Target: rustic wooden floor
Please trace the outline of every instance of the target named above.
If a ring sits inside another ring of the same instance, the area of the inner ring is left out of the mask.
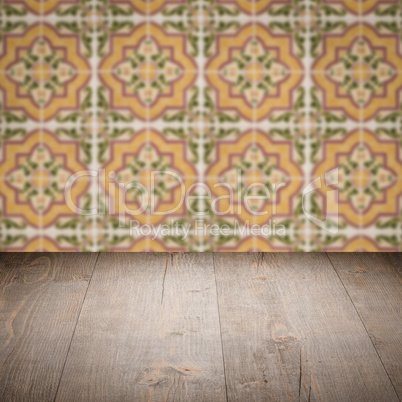
[[[296,401],[300,400],[345,401],[398,401],[402,396],[401,254],[73,254],[0,254],[0,401],[174,401]]]

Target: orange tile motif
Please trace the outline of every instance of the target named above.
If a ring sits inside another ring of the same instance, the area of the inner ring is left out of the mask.
[[[384,4],[388,6],[390,5],[394,5],[398,4],[398,0],[362,0],[364,1],[358,0],[324,0],[324,3],[327,3],[329,5],[339,5],[343,7],[352,13],[357,15],[360,14],[367,14]]]
[[[157,118],[168,109],[183,109],[186,105],[189,87],[193,84],[196,77],[196,65],[191,57],[187,53],[184,35],[170,35],[165,32],[162,27],[155,24],[140,24],[127,34],[121,34],[112,35],[109,54],[102,60],[100,67],[100,78],[105,87],[111,91],[111,107],[118,109],[126,109],[138,118],[144,120],[153,120]]]
[[[144,15],[151,15],[159,12],[168,7],[184,5],[187,2],[184,0],[111,0],[110,3],[117,6],[122,6],[126,5],[128,6],[137,12]]]
[[[55,116],[62,109],[76,110],[80,108],[80,92],[88,82],[90,74],[88,61],[79,53],[79,38],[75,35],[62,35],[49,25],[35,24],[20,34],[5,34],[2,40],[4,51],[0,58],[0,69],[2,76],[0,83],[0,88],[3,94],[3,105],[6,110],[15,111],[21,111],[34,120],[48,120]]]
[[[233,4],[246,14],[252,14],[250,15],[260,14],[267,10],[274,5],[277,4],[284,5],[292,2],[289,0],[218,0],[217,2],[218,4],[227,5]]]
[[[323,53],[316,61],[313,67],[313,76],[317,86],[324,91],[324,107],[329,110],[341,110],[353,120],[368,120],[374,117],[382,110],[397,111],[400,106],[400,90],[402,86],[402,73],[400,69],[402,65],[402,55],[400,51],[399,37],[395,35],[381,35],[371,26],[367,24],[362,25],[356,24],[340,35],[329,35],[324,38]]]
[[[34,14],[48,14],[55,10],[62,5],[73,6],[80,2],[77,0],[43,0],[37,1],[39,0],[5,0],[2,4],[13,6],[17,4],[25,8]]]
[[[402,251],[402,3],[395,0],[2,0],[0,10],[0,251],[172,251],[281,251]]]
[[[255,120],[259,121],[267,117],[275,110],[291,110],[294,102],[294,91],[300,85],[303,74],[301,61],[294,55],[291,35],[275,35],[262,25],[256,25],[248,24],[234,35],[220,35],[217,40],[216,53],[210,60],[206,67],[207,71],[207,80],[210,86],[215,90],[217,99],[217,107],[223,110],[234,110],[244,118],[251,121]]]
[[[294,161],[292,145],[290,141],[274,141],[262,132],[249,131],[240,135],[236,141],[217,143],[216,148],[217,153],[216,160],[210,167],[206,174],[208,178],[207,183],[217,201],[216,206],[217,212],[226,216],[234,215],[243,222],[249,221],[259,224],[263,224],[274,216],[283,217],[289,217],[293,215],[294,202],[293,198],[299,194],[303,174],[300,168]],[[269,198],[267,193],[261,194],[262,186],[258,185],[252,186],[257,183],[266,184],[268,191],[273,194]],[[229,184],[233,195],[233,203],[226,185],[215,185],[218,183]],[[249,196],[246,203],[244,203],[246,191]],[[289,200],[285,203],[280,201],[283,199]]]
[[[171,211],[168,216],[179,216],[185,214],[185,206],[180,204],[183,188],[188,188],[196,182],[196,170],[187,159],[187,150],[183,141],[169,141],[160,133],[153,130],[142,130],[128,140],[114,141],[110,150],[110,158],[104,165],[106,179],[105,190],[113,211],[109,210],[110,215],[118,215],[123,213],[137,219],[142,223],[158,224],[166,218],[165,212]],[[156,188],[152,194],[144,189]],[[180,178],[184,178],[183,183],[180,182]]]
[[[365,227],[376,221],[381,216],[394,216],[398,214],[399,205],[398,200],[402,193],[402,182],[398,176],[402,170],[402,162],[397,154],[398,144],[395,140],[382,141],[371,132],[366,131],[362,132],[354,131],[339,141],[326,141],[324,147],[324,159],[316,168],[313,175],[321,176],[337,167],[339,171],[338,185],[339,189],[339,199],[330,200],[328,213],[333,214],[336,208],[350,225]]]
[[[4,178],[2,185],[3,208],[2,215],[7,218],[21,217],[30,225],[37,227],[47,227],[56,222],[62,216],[75,216],[64,198],[66,183],[72,175],[85,169],[85,165],[79,161],[77,145],[70,141],[60,141],[49,131],[35,131],[27,134],[21,141],[10,140],[4,145],[2,159],[0,163],[0,177]],[[71,198],[70,202],[75,206],[79,207],[79,201],[85,193],[89,184],[87,180],[77,180],[72,183]]]

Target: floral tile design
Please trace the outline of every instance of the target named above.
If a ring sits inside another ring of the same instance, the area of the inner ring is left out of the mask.
[[[30,120],[46,122],[58,116],[63,112],[77,112],[84,102],[85,90],[91,75],[89,63],[85,56],[80,53],[80,39],[78,35],[63,33],[52,25],[39,23],[28,26],[21,34],[13,33],[6,33],[2,39],[4,51],[0,60],[0,69],[2,76],[0,87],[3,93],[3,109],[12,114],[20,114]]]
[[[389,112],[397,112],[400,106],[400,99],[399,95],[402,82],[402,73],[400,69],[402,62],[402,56],[400,52],[400,41],[398,36],[390,34],[380,34],[371,24],[355,24],[338,34],[332,34],[324,36],[321,54],[317,57],[313,66],[313,79],[317,87],[321,90],[323,107],[326,111],[340,114],[345,118],[357,121],[367,121],[374,118],[384,111]]]
[[[395,0],[3,0],[0,5],[0,250],[7,251],[343,251],[402,251],[402,3]]]
[[[291,34],[273,34],[262,24],[247,23],[233,34],[228,33],[217,35],[214,54],[208,61],[206,67],[206,80],[209,87],[213,89],[216,108],[223,112],[232,111],[246,121],[259,122],[273,115],[276,112],[292,111],[295,101],[295,93],[300,86],[303,76],[303,67],[301,61],[294,53],[294,45]]]

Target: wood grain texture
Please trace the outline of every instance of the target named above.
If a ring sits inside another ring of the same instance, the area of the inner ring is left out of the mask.
[[[398,398],[368,335],[341,282],[326,256],[322,254],[234,254],[215,254],[215,263],[228,397],[229,401],[329,400],[352,401],[396,401]]]
[[[388,261],[390,261],[391,265],[395,268],[400,275],[402,275],[402,253],[383,253],[382,255],[388,258]]]
[[[335,253],[328,256],[342,281],[376,349],[400,399],[402,399],[402,322],[401,316],[402,298],[402,278],[390,264],[388,255],[379,253]]]
[[[53,401],[55,397],[70,343],[97,256],[93,254],[10,253],[0,253],[0,401]]]
[[[154,254],[116,253],[102,254],[99,259],[77,327],[57,397],[59,401],[191,401],[226,401],[225,384],[215,282],[212,258],[211,254]]]

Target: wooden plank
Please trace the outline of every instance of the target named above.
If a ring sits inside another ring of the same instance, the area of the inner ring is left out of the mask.
[[[389,258],[389,260],[392,266],[397,270],[400,275],[402,275],[402,253],[398,252],[393,252],[395,253],[386,253],[382,254]]]
[[[228,397],[229,401],[306,400],[397,401],[397,396],[365,329],[337,275],[326,256],[322,254],[273,254],[215,254],[215,263]]]
[[[97,264],[75,334],[59,390],[57,399],[61,401],[141,401],[145,400],[166,401],[180,400],[215,401],[226,400],[224,375],[215,280],[211,254],[152,254],[114,253],[102,254]]]
[[[85,295],[97,255],[80,253],[73,254],[29,253],[2,253],[0,257],[0,401],[29,401],[53,401],[55,396],[73,333]]]
[[[402,398],[402,321],[401,317],[402,297],[402,280],[400,276],[391,265],[387,255],[379,253],[334,253],[328,255],[344,285],[376,348],[386,370],[401,400]]]

